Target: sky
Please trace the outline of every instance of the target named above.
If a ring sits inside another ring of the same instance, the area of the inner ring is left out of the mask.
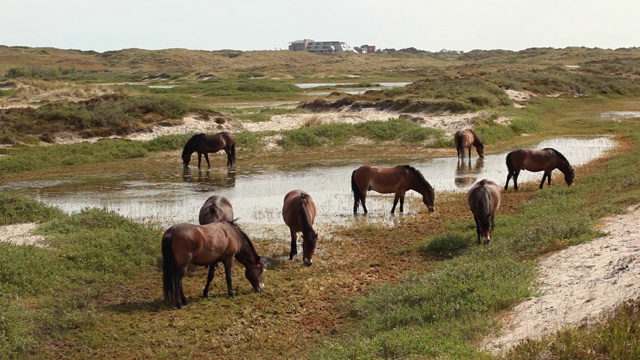
[[[285,50],[290,42],[303,39],[342,41],[352,46],[375,45],[377,49],[391,48],[400,49],[412,47],[425,51],[456,50],[461,51],[502,49],[515,51],[538,47],[562,48],[575,46],[612,49],[640,46],[640,0],[383,0],[173,0],[0,0],[0,45],[105,51],[138,48],[152,50],[179,48],[194,50]]]

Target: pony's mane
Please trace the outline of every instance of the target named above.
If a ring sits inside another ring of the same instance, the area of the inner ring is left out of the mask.
[[[418,180],[427,185],[430,187],[432,187],[431,186],[420,171],[409,165],[401,165],[403,168],[413,173],[418,179]]]
[[[307,233],[314,230],[309,220],[309,217],[307,212],[306,205],[308,203],[309,195],[305,192],[301,192],[300,195],[300,200],[302,204],[302,206],[298,209],[299,213],[302,217],[302,224],[304,228],[303,231],[303,236],[305,235],[304,233]]]
[[[484,146],[483,142],[480,139],[477,135],[473,130],[469,129],[468,131],[473,135],[474,141],[474,145],[479,146]]]
[[[194,135],[185,143],[182,154],[183,159],[184,158],[187,152],[190,151],[193,146],[196,142],[196,141],[207,134],[203,133],[199,133]]]
[[[555,155],[559,157],[562,161],[566,162],[569,167],[571,167],[571,166],[567,158],[561,153],[555,149],[553,148],[545,148],[552,151],[553,151]]]
[[[241,236],[244,242],[249,245],[249,247],[253,253],[257,256],[259,256],[252,242],[247,234],[241,229],[237,223],[238,219],[239,218],[237,218],[232,221],[225,221],[228,223],[232,225]]]

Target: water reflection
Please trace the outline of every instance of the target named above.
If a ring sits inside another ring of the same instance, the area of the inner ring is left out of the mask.
[[[293,189],[301,189],[311,193],[318,206],[317,225],[356,221],[353,216],[353,198],[350,185],[350,175],[362,162],[343,160],[337,163],[317,163],[293,168],[289,165],[244,166],[240,162],[233,172],[221,167],[204,170],[191,168],[184,172],[181,163],[160,164],[144,170],[126,170],[69,176],[47,181],[39,181],[35,172],[33,181],[28,181],[0,184],[0,190],[9,189],[32,196],[48,204],[56,206],[68,212],[75,212],[87,207],[106,208],[141,222],[154,222],[166,227],[179,222],[198,223],[198,211],[206,199],[213,194],[227,197],[233,203],[234,213],[243,225],[264,234],[270,231],[279,237],[288,234],[281,215],[284,194]],[[406,163],[420,170],[436,191],[436,209],[438,194],[446,191],[465,192],[479,179],[486,178],[503,185],[506,179],[505,153],[474,157],[460,162],[457,157],[435,158],[417,162],[407,159]],[[563,153],[574,167],[581,165],[601,156],[615,144],[608,138],[582,139],[572,138],[546,140],[530,148],[552,147]],[[367,201],[369,213],[365,221],[402,222],[405,215],[389,216],[389,212],[393,201],[393,196],[370,192]],[[406,194],[405,214],[427,211],[418,193],[411,191]],[[519,178],[523,188],[531,187],[536,188],[543,173],[522,172]],[[387,167],[399,164],[380,161],[372,165]],[[576,185],[580,185],[580,172],[576,173]]]
[[[200,183],[208,186],[206,191],[214,191],[220,188],[234,187],[236,184],[236,169],[229,169],[225,171],[210,169],[203,170],[199,169],[192,171],[190,167],[183,168],[183,180],[186,182],[191,182]]]
[[[477,175],[481,173],[484,165],[484,157],[479,157],[475,159],[475,161],[471,158],[459,159],[458,162],[455,173],[454,180],[455,185],[459,188],[467,188],[477,181]],[[476,164],[472,166],[472,162]]]

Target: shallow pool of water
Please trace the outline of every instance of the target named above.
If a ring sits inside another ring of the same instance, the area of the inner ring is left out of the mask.
[[[75,212],[88,207],[96,207],[112,210],[137,221],[156,223],[164,227],[181,222],[197,223],[198,211],[206,199],[214,194],[229,198],[241,223],[255,230],[277,227],[282,232],[281,208],[284,195],[290,190],[298,188],[310,192],[319,207],[317,221],[319,225],[353,221],[353,198],[350,186],[351,172],[363,163],[310,164],[306,167],[244,166],[240,163],[233,172],[222,166],[200,171],[192,166],[186,174],[178,160],[170,164],[155,166],[150,169],[113,171],[42,181],[35,180],[0,184],[0,189],[9,189],[32,196],[48,204],[56,206],[68,212]],[[457,192],[467,191],[475,181],[485,178],[493,180],[503,186],[506,179],[505,153],[489,155],[479,159],[474,148],[471,159],[460,162],[454,157],[436,158],[409,164],[420,170],[436,191],[436,212],[438,205],[438,194],[446,191]],[[581,165],[601,156],[615,145],[609,138],[582,139],[574,138],[561,138],[542,142],[529,148],[553,147],[563,153],[574,166]],[[394,195],[382,195],[370,192],[367,201],[369,212],[368,219],[380,219],[390,221],[389,213]],[[518,183],[535,182],[521,187],[537,187],[542,177],[542,173],[521,172]],[[413,202],[405,205],[405,214],[428,211],[421,203]],[[394,166],[399,164],[379,162],[371,165],[384,166]],[[410,190],[406,196],[420,199],[420,195]],[[580,184],[580,172],[576,176],[576,185]],[[555,185],[565,185],[556,180]]]

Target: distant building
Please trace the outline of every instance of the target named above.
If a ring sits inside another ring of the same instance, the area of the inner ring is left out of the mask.
[[[306,50],[315,53],[327,53],[350,52],[358,52],[353,48],[344,42],[336,41],[323,41],[317,42],[311,39],[300,40],[294,41],[289,44],[289,50],[297,51]]]
[[[364,45],[360,46],[360,52],[363,53],[373,53],[376,51],[376,47],[373,45]]]

